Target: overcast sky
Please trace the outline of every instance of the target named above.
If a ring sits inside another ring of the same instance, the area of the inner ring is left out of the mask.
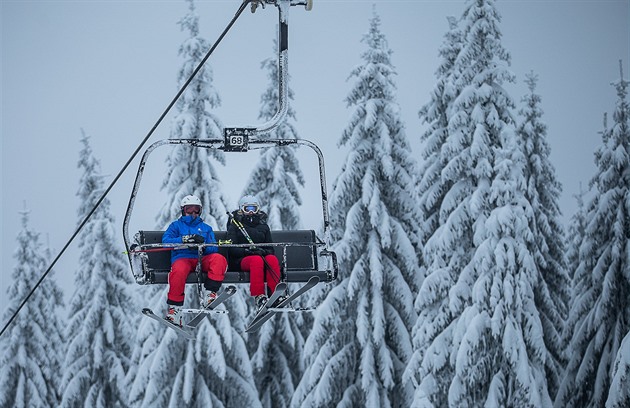
[[[109,184],[162,113],[177,91],[176,77],[181,64],[177,49],[187,36],[176,23],[188,10],[184,0],[152,1],[146,0],[116,1],[1,0],[2,213],[0,307],[6,304],[6,291],[14,266],[15,239],[21,227],[19,213],[25,206],[30,212],[30,224],[57,253],[76,229],[77,191],[80,174],[77,165],[82,127],[91,138],[92,146]],[[576,209],[573,195],[594,176],[593,151],[600,142],[603,113],[612,111],[617,98],[611,82],[619,79],[619,59],[623,60],[624,78],[628,79],[630,46],[629,0],[595,1],[506,1],[496,2],[502,18],[503,45],[512,55],[512,68],[518,83],[506,86],[517,104],[527,90],[522,80],[531,69],[540,77],[537,93],[541,94],[552,158],[564,190],[560,205],[567,221]],[[384,0],[378,1],[315,0],[312,12],[299,7],[290,8],[289,67],[299,136],[317,143],[324,151],[329,189],[347,152],[335,146],[351,114],[344,101],[351,84],[345,81],[365,48],[360,39],[367,31],[373,3],[382,20],[382,29],[393,52],[392,60],[397,70],[398,102],[414,152],[419,159],[423,126],[416,113],[429,99],[439,61],[437,53],[448,27],[446,16],[461,16],[465,1]],[[277,11],[273,6],[252,14],[247,10],[209,60],[214,72],[214,84],[222,99],[222,107],[215,112],[226,126],[257,125],[261,94],[268,85],[265,72],[260,70],[260,62],[272,54],[272,40],[276,33]],[[202,35],[212,44],[240,6],[240,0],[196,1]],[[160,200],[154,198],[166,170],[158,157],[146,171],[148,200],[139,197],[132,228],[152,229]],[[121,226],[137,168],[137,158],[111,193],[112,209],[122,238]],[[223,170],[228,198],[235,204],[245,182],[239,174],[248,174],[248,161],[230,154],[230,169]],[[304,213],[319,212],[317,170],[307,151],[302,170],[308,175]],[[56,267],[58,280],[69,288],[77,265],[77,242],[73,243]],[[169,136],[171,114],[151,137],[150,143]]]

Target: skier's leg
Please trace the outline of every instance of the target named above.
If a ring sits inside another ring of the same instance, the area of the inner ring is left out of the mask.
[[[274,255],[265,255],[265,261],[267,265],[265,267],[265,275],[267,284],[270,294],[274,292],[280,278],[280,268],[278,258]],[[268,269],[271,268],[271,270]]]
[[[264,294],[264,273],[263,269],[264,265],[262,258],[259,256],[246,256],[241,262],[241,270],[250,272],[250,292],[251,296],[256,296]]]
[[[218,291],[225,277],[225,274],[227,270],[227,259],[222,255],[217,253],[214,253],[203,256],[202,260],[202,270],[206,272],[208,278],[204,284],[205,288],[210,291],[214,292]]]
[[[170,272],[168,276],[169,288],[167,299],[167,304],[181,306],[184,304],[185,290],[185,284],[189,273],[195,268],[198,259],[181,258],[176,260],[172,263]]]

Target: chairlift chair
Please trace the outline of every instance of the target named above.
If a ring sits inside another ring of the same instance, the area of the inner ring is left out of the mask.
[[[240,153],[272,147],[289,148],[293,146],[310,148],[317,155],[320,185],[323,235],[319,238],[314,230],[272,231],[273,243],[256,245],[272,247],[280,262],[281,270],[280,282],[308,282],[303,287],[311,287],[314,282],[332,282],[337,279],[338,271],[336,253],[329,249],[330,226],[323,155],[318,146],[311,141],[300,139],[266,139],[259,137],[277,128],[285,117],[288,109],[288,65],[287,61],[288,49],[288,11],[290,6],[303,5],[308,11],[312,6],[312,0],[245,0],[251,4],[252,12],[259,6],[275,5],[279,12],[279,49],[278,56],[279,78],[279,107],[274,117],[264,124],[253,127],[232,127],[224,129],[223,139],[168,139],[155,142],[146,149],[140,162],[123,222],[123,237],[132,273],[136,282],[141,285],[154,284],[167,284],[170,267],[170,251],[184,247],[189,248],[192,244],[162,244],[163,231],[145,230],[139,231],[131,237],[129,231],[129,224],[148,158],[158,147],[185,145],[198,149],[214,149],[235,153],[234,158]],[[228,249],[232,247],[242,247],[247,245],[225,243],[226,231],[215,231],[216,243],[193,244],[197,247],[200,259],[204,248],[210,246],[217,246],[220,253],[229,258]],[[224,283],[249,283],[249,272],[227,270]],[[200,270],[200,261],[196,273],[190,273],[187,283],[196,284],[201,297],[204,277]]]

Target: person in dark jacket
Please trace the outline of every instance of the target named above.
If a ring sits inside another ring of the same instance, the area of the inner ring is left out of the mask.
[[[163,243],[193,244],[216,243],[216,239],[212,227],[205,223],[200,216],[203,208],[200,199],[193,195],[188,195],[181,200],[181,217],[170,224],[162,238]],[[184,303],[185,291],[185,285],[188,275],[196,268],[198,261],[198,251],[196,246],[189,249],[180,249],[171,251],[171,269],[169,273],[169,289],[167,297],[167,313],[165,319],[182,327],[182,307]],[[227,261],[223,255],[219,254],[216,246],[205,247],[201,261],[202,271],[208,275],[204,285],[206,292],[203,307],[208,307],[217,296],[216,292],[218,291],[224,279],[227,268]]]
[[[239,202],[239,208],[233,212],[227,226],[227,239],[231,240],[232,244],[253,244],[248,248],[242,247],[233,247],[229,249],[230,269],[250,272],[250,293],[255,299],[258,310],[267,303],[268,298],[265,292],[265,280],[267,284],[269,294],[273,293],[280,279],[280,268],[278,259],[274,254],[273,246],[266,247],[253,245],[264,243],[272,243],[271,231],[267,223],[267,214],[260,209],[260,202],[255,196],[245,195]],[[276,304],[284,299],[280,298]],[[241,231],[241,225],[245,232]]]

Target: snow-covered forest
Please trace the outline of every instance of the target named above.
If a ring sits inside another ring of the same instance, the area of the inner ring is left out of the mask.
[[[552,162],[545,116],[545,96],[538,92],[539,77],[534,71],[519,79],[510,69],[511,54],[502,41],[500,6],[493,0],[468,0],[458,16],[449,18],[440,48],[434,88],[417,110],[424,127],[421,131],[403,123],[397,98],[395,53],[390,47],[376,6],[357,47],[361,62],[342,74],[351,86],[345,101],[351,115],[335,142],[348,151],[329,193],[330,243],[339,260],[339,278],[331,284],[318,286],[304,295],[304,304],[318,306],[314,313],[279,313],[254,334],[244,330],[255,309],[245,285],[225,304],[229,318],[219,315],[203,320],[191,341],[137,312],[144,306],[164,313],[167,286],[134,284],[126,258],[120,251],[120,217],[105,198],[78,235],[80,257],[75,270],[75,287],[70,299],[64,299],[53,269],[0,338],[0,407],[528,407],[630,407],[630,112],[627,69],[618,61],[619,75],[611,80],[610,106],[603,106],[599,148],[592,153],[597,170],[584,190],[575,193],[578,209],[565,226],[558,200],[563,189]],[[193,193],[204,202],[204,221],[223,231],[229,207],[216,169],[226,164],[223,151],[200,152],[180,144],[167,155],[161,189],[168,197],[149,229],[162,230],[180,214],[180,198]],[[241,194],[258,194],[273,230],[302,228],[299,210],[305,174],[292,146],[263,149]],[[222,138],[223,122],[214,112],[221,103],[210,65],[204,66],[175,105],[170,138]],[[42,275],[55,255],[30,221],[28,208],[21,212],[22,228],[13,244],[15,262],[3,326]],[[107,186],[88,129],[80,135],[77,221],[85,219]],[[178,87],[186,82],[210,45],[199,33],[200,16],[193,0],[186,0],[178,25],[185,38],[178,50],[182,68],[172,76]],[[261,66],[269,82],[260,99],[259,119],[266,122],[278,109],[278,43],[274,42]],[[300,139],[295,110],[290,105],[284,122],[265,138]],[[520,80],[528,86],[525,95],[511,95],[506,87]],[[420,139],[422,151],[411,151],[411,139]],[[193,285],[189,285],[187,301],[193,301]],[[289,103],[297,97],[289,87]]]

